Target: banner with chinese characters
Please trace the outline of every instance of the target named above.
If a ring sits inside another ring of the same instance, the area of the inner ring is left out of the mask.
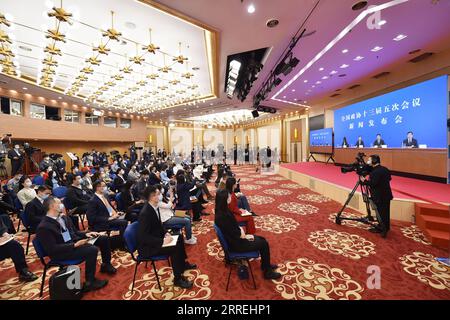
[[[345,137],[350,147],[355,146],[359,137],[361,137],[365,147],[370,147],[374,145],[378,133],[382,140],[387,147],[398,148],[404,146],[408,132],[412,132],[418,146],[430,148],[447,148],[447,128],[448,84],[448,76],[443,76],[408,87],[339,109],[334,112],[335,147],[340,147]]]

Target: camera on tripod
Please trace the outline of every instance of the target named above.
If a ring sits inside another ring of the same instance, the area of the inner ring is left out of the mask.
[[[37,152],[41,150],[42,149],[32,147],[28,142],[25,142],[23,146],[24,148],[25,153],[30,157],[32,156],[34,152]]]
[[[360,176],[365,176],[369,175],[372,170],[372,167],[367,164],[364,159],[366,156],[366,154],[362,152],[359,152],[354,163],[341,167],[341,172],[344,174],[351,172],[355,172]]]
[[[63,157],[62,154],[54,153],[50,153],[49,155],[50,159],[54,161],[55,162],[59,159],[57,158],[61,158]]]

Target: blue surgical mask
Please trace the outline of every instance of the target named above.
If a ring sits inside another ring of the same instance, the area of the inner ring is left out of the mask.
[[[50,196],[48,194],[44,194],[40,196],[42,200],[44,200],[48,198]]]

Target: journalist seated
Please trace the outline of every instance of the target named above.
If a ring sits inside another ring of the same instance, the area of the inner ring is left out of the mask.
[[[161,216],[161,220],[164,228],[168,229],[172,228],[177,225],[181,225],[185,228],[186,238],[185,243],[188,244],[193,245],[197,243],[196,237],[192,235],[192,225],[191,220],[189,216],[181,217],[174,215],[174,192],[175,186],[170,186],[168,193],[170,198],[163,197],[164,189],[161,185],[157,185],[158,190],[160,191],[158,208],[159,208]]]
[[[19,191],[17,194],[17,196],[24,209],[26,205],[26,204],[32,200],[36,197],[36,193],[34,188],[32,188],[32,184],[31,179],[27,176],[22,176],[19,183]]]
[[[122,238],[125,230],[128,224],[128,221],[124,219],[126,215],[122,212],[119,212],[112,206],[107,197],[109,192],[107,187],[104,181],[98,180],[94,182],[93,186],[95,193],[88,204],[87,213],[88,224],[90,229],[96,231],[107,231],[118,230]]]
[[[24,209],[28,217],[29,222],[31,230],[34,231],[45,216],[46,214],[43,204],[44,200],[48,198],[51,194],[51,190],[48,186],[44,185],[38,187],[36,197],[31,201],[27,203]]]
[[[265,238],[254,235],[246,234],[242,228],[240,228],[234,214],[228,209],[228,205],[231,201],[231,196],[226,189],[221,189],[216,192],[215,211],[215,223],[221,230],[232,252],[242,252],[259,251],[261,258],[261,267],[265,279],[277,279],[281,277],[281,274],[274,271],[277,267],[276,265],[272,265],[270,261],[270,251],[269,244]]]
[[[10,258],[13,260],[14,266],[16,271],[19,275],[19,280],[21,281],[30,282],[35,280],[38,278],[36,275],[29,271],[26,261],[23,248],[19,242],[13,239],[12,240],[12,235],[8,233],[8,229],[0,218],[0,261]]]
[[[243,222],[246,224],[246,230],[248,234],[255,234],[256,230],[255,226],[254,219],[251,212],[245,208],[238,205],[239,201],[236,192],[236,187],[237,185],[235,177],[231,177],[226,180],[226,189],[230,195],[230,201],[228,204],[228,208],[230,212],[234,214],[235,218],[238,223]],[[244,195],[239,195],[241,199],[241,203],[248,203]]]
[[[67,189],[66,197],[71,206],[75,208],[74,214],[82,214],[86,213],[87,209],[88,203],[91,197],[87,191],[82,189],[82,179],[80,175],[67,174],[67,183],[71,185]]]
[[[62,214],[64,207],[59,199],[50,195],[44,202],[44,208],[47,213],[39,225],[36,232],[36,236],[39,241],[50,258],[54,260],[73,260],[80,259],[85,261],[85,277],[86,281],[83,288],[85,292],[99,289],[105,286],[109,282],[106,280],[100,280],[95,278],[98,251],[100,247],[102,258],[102,263],[100,271],[103,273],[116,274],[116,269],[110,264],[111,256],[111,251],[108,238],[95,232],[88,232],[86,233],[75,230],[71,220]],[[95,240],[94,245],[88,242]]]
[[[187,260],[184,244],[183,237],[179,235],[176,244],[168,246],[174,240],[172,235],[165,232],[162,223],[160,211],[158,207],[160,191],[154,186],[149,186],[144,192],[146,203],[141,211],[139,215],[139,224],[137,238],[137,245],[139,254],[144,258],[148,258],[159,255],[169,255],[171,259],[174,276],[174,285],[180,287],[188,289],[192,287],[193,283],[183,276],[184,271],[197,268],[196,264],[190,264]]]

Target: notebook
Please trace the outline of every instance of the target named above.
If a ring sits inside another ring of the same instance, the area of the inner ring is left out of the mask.
[[[15,236],[11,235],[10,236],[6,238],[7,237],[1,237],[1,239],[0,246],[2,246],[14,239],[14,237]]]
[[[167,244],[163,244],[162,248],[163,247],[168,247],[175,246],[178,240],[179,235],[172,235],[172,240],[171,242]]]

